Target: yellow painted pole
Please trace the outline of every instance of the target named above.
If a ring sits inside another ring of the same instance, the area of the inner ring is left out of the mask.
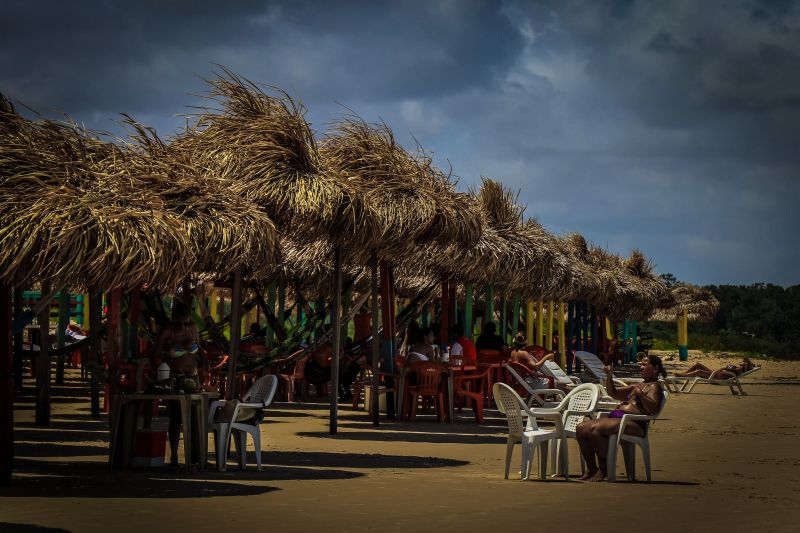
[[[568,345],[565,333],[565,316],[566,312],[565,305],[563,302],[558,304],[558,325],[559,365],[563,368],[566,364],[566,346]]]
[[[209,304],[210,315],[216,324],[219,320],[218,290],[214,288],[210,289]]]
[[[611,322],[608,318],[605,319],[605,323],[606,339],[609,340],[614,340],[615,336],[613,331],[613,326]]]
[[[529,343],[534,344],[533,334],[534,335],[534,301],[527,301],[526,324],[526,335]]]
[[[82,309],[83,313],[82,326],[86,331],[90,326],[89,300],[90,297],[88,293],[84,293],[83,296],[83,302]]]
[[[554,304],[552,300],[548,302],[548,309],[547,313],[548,319],[548,325],[546,331],[545,346],[548,351],[552,351],[553,347],[553,336],[552,334],[554,318]]]
[[[544,346],[544,311],[543,302],[539,301],[537,304],[537,341],[535,344],[538,346]]]

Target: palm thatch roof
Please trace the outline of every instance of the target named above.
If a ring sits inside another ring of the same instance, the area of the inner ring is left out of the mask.
[[[160,287],[174,287],[186,273],[194,257],[187,240],[174,216],[163,209],[163,201],[158,195],[134,187],[126,178],[126,157],[123,151],[72,124],[49,121],[30,121],[18,115],[9,101],[3,96],[0,100],[0,278],[20,284],[41,280],[57,285],[83,286],[96,285],[108,288],[129,287],[147,283]]]
[[[708,322],[714,318],[719,308],[719,302],[708,288],[699,287],[686,283],[675,285],[661,301],[659,307],[651,316],[650,320],[674,321],[686,311],[689,321]]]
[[[595,246],[590,246],[581,235],[571,234],[562,239],[562,245],[573,261],[572,298],[588,302],[597,308],[601,314],[616,319],[645,319],[658,304],[666,288],[655,275],[652,267],[642,252],[634,251],[627,260]]]
[[[272,221],[258,206],[226,188],[223,182],[201,174],[191,163],[189,155],[178,147],[169,145],[162,141],[154,131],[127,117],[126,123],[133,129],[127,161],[131,180],[136,187],[153,191],[163,199],[165,209],[176,215],[193,248],[195,261],[191,268],[192,272],[219,278],[241,267],[249,279],[260,280],[272,274],[280,257],[278,234]]]
[[[540,299],[558,293],[568,275],[567,262],[556,240],[534,221],[523,222],[524,207],[518,203],[516,194],[499,183],[483,177],[481,188],[473,194],[474,200],[485,220],[483,232],[477,244],[472,247],[451,246],[437,258],[432,259],[439,269],[449,271],[463,282],[481,285],[494,285],[500,293],[521,289],[525,298]]]
[[[328,168],[332,168],[358,182],[365,193],[365,201],[375,209],[379,225],[378,252],[383,258],[401,257],[427,243],[457,243],[468,248],[477,241],[481,233],[482,220],[466,194],[456,192],[448,176],[433,165],[430,155],[420,149],[413,154],[404,149],[396,140],[390,128],[386,124],[371,125],[356,117],[348,117],[338,122],[320,143],[320,153]]]
[[[325,167],[319,155],[313,133],[305,118],[306,109],[286,93],[276,89],[273,94],[268,94],[255,84],[224,69],[217,79],[209,80],[210,92],[206,97],[222,109],[203,109],[195,116],[196,124],[173,141],[205,175],[220,180],[235,193],[256,204],[268,214],[282,232],[298,242],[312,242],[323,237],[355,246],[370,243],[377,234],[373,214],[362,199],[363,191],[358,190],[356,184],[333,169]]]

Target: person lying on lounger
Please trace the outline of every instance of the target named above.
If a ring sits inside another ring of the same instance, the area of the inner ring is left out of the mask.
[[[658,382],[658,375],[667,376],[659,357],[651,355],[646,357],[640,362],[641,372],[644,382],[630,386],[616,388],[610,366],[603,367],[606,374],[606,388],[609,394],[622,402],[607,417],[584,421],[576,427],[576,434],[581,453],[587,465],[587,469],[580,480],[601,481],[607,476],[606,463],[610,436],[616,434],[619,430],[621,419],[625,414],[637,414],[654,415],[658,413],[662,405],[663,391]],[[647,433],[647,421],[638,421],[625,425],[625,434],[642,437]]]
[[[722,368],[717,370],[713,370],[700,363],[695,363],[685,371],[681,373],[674,374],[679,377],[697,377],[723,380],[732,378],[752,369],[756,366],[746,356],[740,365],[729,364]]]

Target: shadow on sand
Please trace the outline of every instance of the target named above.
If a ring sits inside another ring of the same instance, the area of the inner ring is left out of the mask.
[[[0,531],[4,532],[25,533],[71,533],[71,531],[60,528],[53,528],[30,524],[25,524],[0,522]]]

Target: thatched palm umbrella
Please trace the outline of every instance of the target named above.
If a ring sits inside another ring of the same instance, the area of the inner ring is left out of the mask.
[[[312,130],[304,118],[305,108],[282,91],[269,96],[256,85],[224,69],[223,75],[209,82],[211,89],[209,98],[221,106],[220,110],[207,109],[196,115],[196,124],[174,142],[209,176],[218,177],[240,195],[256,204],[274,220],[281,232],[296,242],[313,242],[324,237],[333,243],[335,256],[334,305],[334,358],[332,382],[335,388],[338,379],[339,331],[341,287],[341,265],[344,252],[368,250],[379,233],[372,213],[357,184],[332,168],[324,166],[318,153]],[[336,433],[336,391],[331,395],[331,432]],[[231,342],[234,360],[239,333]],[[238,324],[238,314],[231,318]],[[240,292],[234,287],[235,299]],[[232,380],[233,364],[229,373]]]
[[[454,241],[462,246],[470,246],[480,237],[482,220],[466,195],[456,192],[448,176],[433,165],[430,155],[421,150],[411,153],[398,144],[389,127],[384,124],[371,125],[356,117],[346,117],[338,122],[320,144],[320,152],[327,167],[335,169],[357,182],[365,192],[365,200],[376,210],[379,227],[378,238],[372,251],[373,272],[377,274],[377,262],[380,257],[381,282],[383,293],[384,338],[389,341],[389,353],[386,360],[390,371],[393,354],[394,322],[393,296],[394,286],[389,263],[395,260],[399,263],[413,261],[412,256],[433,242],[438,247]],[[377,335],[377,295],[373,295],[373,334]],[[373,342],[373,364],[377,366],[377,344]],[[374,423],[378,422],[376,407]]]
[[[674,287],[662,297],[657,310],[650,316],[651,320],[669,321],[677,320],[679,355],[682,361],[688,358],[688,321],[707,322],[713,320],[719,308],[719,302],[708,288],[702,288],[686,283],[682,283]]]
[[[135,187],[126,179],[125,153],[116,146],[103,142],[72,125],[46,121],[35,123],[19,117],[7,101],[0,112],[0,191],[0,278],[22,284],[39,280],[59,286],[85,287],[95,285],[111,288],[136,286],[145,283],[166,287],[175,286],[186,273],[194,256],[175,216],[164,210],[163,201],[158,195]]]

